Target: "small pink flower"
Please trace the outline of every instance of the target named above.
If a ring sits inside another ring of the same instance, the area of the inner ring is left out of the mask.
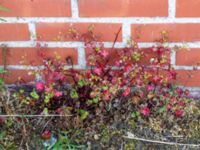
[[[62,96],[63,93],[59,91],[57,91],[54,93],[56,97],[58,97]]]
[[[100,51],[101,57],[102,55],[105,59],[109,54],[108,51],[104,50]]]
[[[150,114],[150,110],[147,106],[142,108],[141,107],[140,113],[145,116],[149,116]]]
[[[39,90],[43,90],[45,86],[43,82],[37,82],[36,85],[36,89]]]
[[[175,116],[178,117],[182,117],[184,115],[184,111],[182,110],[176,110],[175,112]]]
[[[147,87],[147,91],[152,91],[156,88],[152,85],[148,85]]]
[[[123,97],[125,97],[129,95],[131,91],[131,88],[129,87],[128,86],[122,94]]]
[[[102,73],[102,69],[100,68],[95,68],[94,70],[94,74],[95,73],[100,76]]]

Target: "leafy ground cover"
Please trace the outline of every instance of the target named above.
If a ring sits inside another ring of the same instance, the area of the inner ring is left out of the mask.
[[[33,84],[22,84],[23,80],[19,81],[14,88],[8,89],[2,85],[0,99],[0,110],[1,114],[0,121],[0,149],[50,149],[57,150],[68,149],[108,149],[113,150],[123,149],[127,150],[142,149],[183,149],[190,148],[199,149],[200,137],[200,103],[192,98],[189,90],[175,86],[174,81],[176,81],[176,73],[169,61],[169,57],[171,50],[167,45],[165,36],[154,46],[148,49],[153,55],[149,58],[145,52],[133,41],[129,41],[126,48],[116,49],[114,47],[118,37],[117,33],[111,49],[105,48],[103,43],[97,41],[98,38],[94,35],[91,29],[83,35],[79,35],[75,29],[71,29],[69,34],[73,37],[86,43],[85,47],[90,52],[87,57],[87,62],[88,68],[80,71],[75,69],[72,58],[68,56],[65,62],[61,61],[60,57],[55,54],[55,58],[50,58],[46,57],[45,53],[38,44],[38,59],[42,59],[44,68],[39,70],[29,71],[29,74],[34,75],[39,79]],[[145,139],[153,139],[157,141],[194,144],[192,145],[182,145],[178,144],[166,146],[158,143],[150,144],[146,141],[132,140],[130,136],[126,137],[128,132],[132,133],[137,137]],[[148,63],[143,62],[148,59]]]

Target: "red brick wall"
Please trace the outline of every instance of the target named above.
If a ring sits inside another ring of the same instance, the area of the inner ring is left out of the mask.
[[[178,77],[178,83],[187,86],[200,87],[200,72],[198,67],[193,70],[194,66],[200,63],[200,0],[0,0],[0,4],[10,9],[10,12],[0,12],[0,17],[5,20],[0,22],[0,44],[5,44],[10,48],[7,63],[10,73],[7,78],[7,83],[13,83],[20,75],[28,81],[33,80],[33,77],[26,75],[26,68],[36,69],[36,65],[41,65],[41,61],[37,61],[37,55],[36,44],[39,43],[45,44],[49,47],[46,50],[48,56],[54,56],[55,52],[61,55],[63,58],[71,54],[78,69],[84,69],[87,64],[85,59],[86,53],[82,42],[75,41],[68,36],[68,30],[72,25],[82,32],[86,31],[88,26],[93,24],[95,33],[101,36],[101,41],[105,42],[107,48],[111,47],[116,33],[122,26],[122,31],[116,44],[117,49],[125,45],[127,39],[131,37],[139,42],[139,46],[146,48],[154,44],[155,39],[159,38],[161,32],[165,30],[169,33],[169,46],[177,45],[184,48],[186,46],[190,49],[173,50],[171,56],[171,62],[179,74]],[[35,62],[31,64],[31,60],[35,58]],[[4,63],[0,60],[0,66]]]

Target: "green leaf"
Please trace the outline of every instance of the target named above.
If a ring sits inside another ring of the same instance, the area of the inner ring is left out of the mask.
[[[4,79],[2,78],[0,78],[0,85],[3,85],[4,83]]]
[[[0,134],[0,140],[3,140],[4,139],[6,135],[6,131],[2,131]]]
[[[48,115],[48,108],[44,108],[43,111],[44,115]]]
[[[45,96],[44,102],[47,104],[47,102],[48,104],[50,100],[48,96]]]
[[[0,68],[0,74],[4,74],[6,71],[2,68]]]
[[[24,90],[22,89],[21,88],[19,92],[22,94],[24,93]]]
[[[95,105],[96,104],[99,102],[99,97],[95,97],[97,98],[93,98],[92,101]]]
[[[7,118],[6,121],[6,127],[11,127],[13,125],[13,121],[12,118]]]
[[[103,86],[103,90],[108,90],[108,86]]]
[[[73,90],[69,92],[71,93],[70,94],[71,98],[78,98],[79,97],[77,92],[75,91],[77,90]]]
[[[81,120],[84,120],[88,117],[89,113],[88,111],[82,109],[78,110],[78,111],[80,115]]]
[[[52,93],[47,93],[47,95],[45,95],[45,97],[44,101],[46,104],[49,103],[50,99],[54,97],[54,94]],[[45,92],[45,94],[46,94],[46,93]]]
[[[136,118],[141,114],[137,111],[133,112],[132,111],[131,116],[132,118]]]
[[[101,49],[100,47],[96,47],[95,49],[98,53]]]
[[[38,100],[39,99],[39,95],[35,92],[37,91],[32,91],[30,94],[33,98]]]
[[[78,86],[82,87],[87,84],[86,83],[84,80],[79,80],[78,82]]]
[[[164,106],[160,108],[159,111],[161,113],[163,113],[166,109],[166,107]]]

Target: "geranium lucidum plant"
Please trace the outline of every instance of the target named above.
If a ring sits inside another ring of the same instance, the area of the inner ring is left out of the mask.
[[[36,82],[35,87],[31,93],[27,97],[27,95],[17,93],[17,96],[21,97],[25,103],[36,110],[35,113],[60,113],[69,108],[71,112],[79,114],[83,120],[89,115],[88,111],[95,112],[96,108],[105,109],[107,112],[112,106],[112,100],[124,98],[131,101],[135,108],[132,113],[139,114],[145,118],[152,114],[167,113],[177,117],[182,117],[184,114],[184,101],[182,97],[187,96],[189,92],[178,92],[178,88],[174,88],[172,81],[176,79],[176,74],[170,64],[168,57],[170,54],[170,48],[163,46],[163,41],[151,48],[149,48],[155,55],[150,60],[149,65],[143,65],[142,60],[146,55],[143,51],[135,42],[131,42],[127,48],[117,49],[114,48],[118,35],[117,33],[112,49],[105,48],[103,43],[97,41],[97,39],[92,30],[88,30],[88,32],[80,36],[75,29],[71,29],[70,33],[73,37],[85,42],[85,49],[87,49],[91,52],[87,58],[87,63],[89,67],[85,70],[79,71],[74,69],[72,60],[70,56],[66,58],[66,62],[62,62],[58,57],[51,59],[45,57],[45,54],[39,52],[39,55],[43,60],[44,69],[33,73],[41,76],[43,80]],[[113,59],[113,51],[115,55]],[[65,66],[71,66],[70,68]]]

